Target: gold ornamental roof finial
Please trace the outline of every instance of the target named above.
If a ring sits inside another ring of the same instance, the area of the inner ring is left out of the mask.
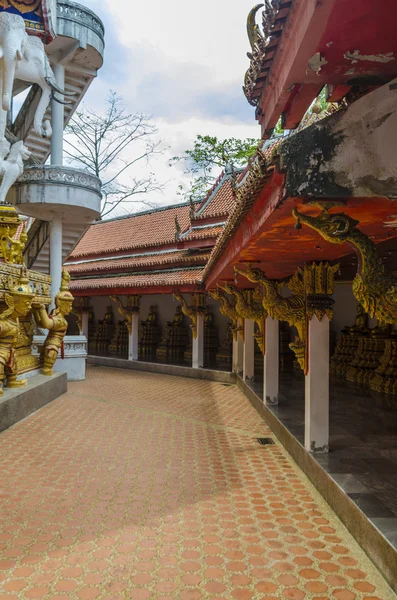
[[[70,279],[71,279],[70,275],[66,269],[62,269],[62,276],[60,290],[56,295],[56,299],[65,300],[73,300],[73,296],[69,290]]]

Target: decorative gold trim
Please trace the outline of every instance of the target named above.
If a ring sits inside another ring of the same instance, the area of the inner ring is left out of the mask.
[[[370,238],[357,228],[359,222],[344,213],[330,214],[328,209],[334,204],[330,203],[312,203],[323,208],[318,216],[311,216],[300,213],[295,207],[293,214],[296,220],[296,228],[301,228],[303,223],[319,233],[327,241],[334,244],[341,244],[346,243],[352,247],[358,256],[358,270],[352,284],[353,294],[371,318],[375,318],[380,325],[397,323],[397,284],[395,278],[388,273],[375,245]]]
[[[110,299],[117,303],[118,309],[119,314],[125,318],[128,331],[129,335],[133,334],[132,333],[132,314],[139,314],[140,310],[140,305],[141,295],[128,295],[126,298],[127,303],[125,307],[122,302],[118,296],[110,295]]]

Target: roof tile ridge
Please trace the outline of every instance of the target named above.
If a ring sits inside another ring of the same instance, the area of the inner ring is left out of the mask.
[[[179,203],[174,204],[155,207],[146,210],[107,219],[99,220],[94,222],[89,226],[95,226],[101,224],[105,224],[117,221],[121,221],[140,216],[143,216],[147,214],[152,214],[158,212],[163,212],[177,208],[190,207],[190,201],[184,201]],[[193,200],[193,203],[197,204],[201,202],[201,200]]]

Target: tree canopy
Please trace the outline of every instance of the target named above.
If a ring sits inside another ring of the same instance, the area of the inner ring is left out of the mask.
[[[216,180],[220,170],[225,168],[231,165],[236,168],[244,167],[247,163],[249,158],[256,152],[260,140],[253,138],[240,139],[236,138],[219,139],[215,136],[204,135],[197,135],[192,148],[185,151],[183,155],[179,157],[173,157],[171,164],[183,161],[185,169],[185,173],[192,177],[189,186],[186,188],[180,185],[179,192],[183,197],[194,200],[199,199],[204,196]]]

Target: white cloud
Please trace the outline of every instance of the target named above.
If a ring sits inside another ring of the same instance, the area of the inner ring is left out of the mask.
[[[101,100],[110,88],[122,95],[130,112],[142,111],[153,115],[160,136],[169,147],[164,156],[153,161],[149,168],[155,171],[158,180],[168,182],[163,194],[155,194],[151,199],[162,204],[178,201],[176,193],[178,184],[187,181],[180,166],[169,167],[169,159],[190,147],[198,133],[224,137],[259,137],[261,131],[255,120],[253,109],[246,102],[241,89],[248,62],[246,55],[249,45],[246,29],[247,14],[254,4],[252,0],[202,0],[198,3],[184,0],[154,0],[148,2],[125,0],[83,0],[86,4],[102,18],[107,28],[105,58],[105,65],[86,97],[86,103],[99,108],[102,104]]]

